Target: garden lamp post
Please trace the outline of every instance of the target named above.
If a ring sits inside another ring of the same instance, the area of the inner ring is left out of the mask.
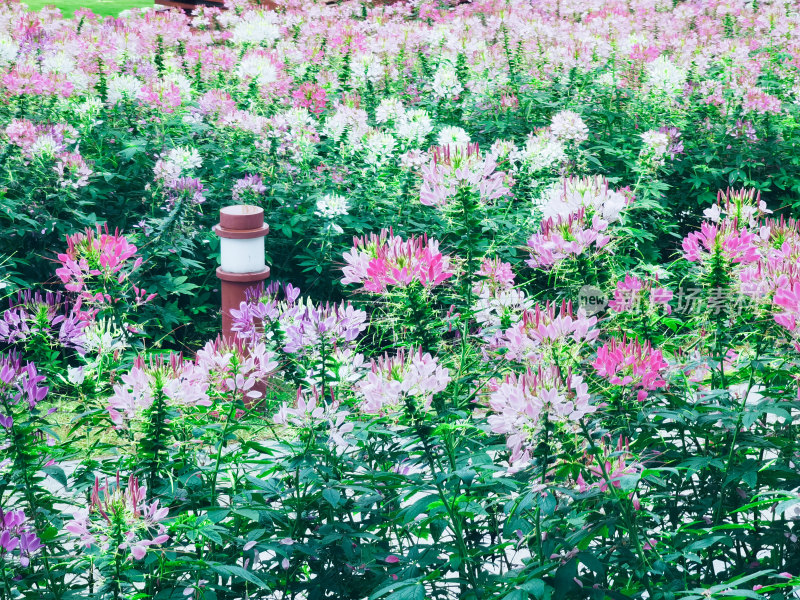
[[[220,239],[221,266],[217,268],[216,273],[221,282],[222,339],[231,340],[233,339],[231,309],[237,309],[244,300],[246,290],[256,286],[270,276],[270,270],[265,263],[265,237],[269,231],[269,226],[264,223],[264,212],[262,208],[251,205],[234,205],[220,209],[220,222],[212,229]]]

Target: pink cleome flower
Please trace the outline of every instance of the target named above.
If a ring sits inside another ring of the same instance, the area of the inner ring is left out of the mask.
[[[327,101],[327,93],[324,88],[316,84],[309,82],[305,82],[291,94],[294,101],[294,106],[307,109],[311,112],[318,115],[322,113],[325,109]]]
[[[148,365],[139,357],[129,372],[121,377],[121,383],[114,385],[114,392],[108,401],[108,410],[112,421],[118,426],[127,427],[130,420],[141,417],[142,411],[152,406],[155,392],[163,392],[169,403],[178,406],[208,406],[212,404],[208,395],[208,383],[205,369],[196,363],[183,360],[180,355],[171,354],[167,360],[161,357]]]
[[[622,478],[638,478],[643,470],[641,463],[637,461],[630,451],[629,440],[620,435],[615,450],[610,443],[611,439],[604,439],[602,446],[603,451],[602,455],[585,455],[590,483],[585,480],[581,472],[578,476],[576,482],[579,492],[586,492],[595,488],[604,493],[611,488],[622,489]],[[636,510],[641,509],[640,503],[635,491],[628,495]]]
[[[439,365],[437,358],[419,350],[407,351],[401,348],[394,357],[387,355],[372,361],[371,372],[356,385],[356,394],[361,397],[360,411],[369,414],[381,414],[402,410],[404,398],[412,398],[419,402],[424,410],[431,405],[433,395],[444,390],[452,379],[448,369]]]
[[[664,359],[661,351],[652,349],[649,343],[642,345],[638,340],[628,341],[624,336],[621,342],[614,339],[599,348],[596,359],[592,364],[598,374],[614,385],[640,388],[636,398],[642,402],[647,396],[647,392],[666,387],[666,382],[662,376],[662,372],[669,366]]]
[[[504,331],[497,344],[499,350],[503,351],[506,358],[516,361],[538,362],[546,351],[555,350],[569,346],[579,348],[583,345],[594,341],[600,333],[595,327],[598,317],[587,316],[581,308],[574,313],[571,302],[563,302],[557,313],[557,303],[548,303],[543,307],[537,304],[531,310],[525,309],[520,320]]]
[[[692,232],[683,240],[682,245],[685,259],[691,262],[706,263],[715,255],[720,255],[734,264],[749,264],[759,260],[760,254],[755,243],[755,235],[743,227],[739,228],[736,221],[727,219],[718,224],[703,222],[699,232]]]
[[[341,283],[348,284],[354,283],[362,284],[365,290],[374,293],[383,293],[393,287],[407,287],[417,282],[427,288],[436,287],[454,275],[449,257],[439,252],[439,242],[426,236],[420,237],[413,236],[407,240],[394,236],[391,229],[381,231],[379,235],[372,234],[368,237],[354,238],[354,248],[343,256],[348,265],[343,268],[344,277]]]
[[[138,478],[132,475],[128,478],[127,489],[123,489],[119,471],[114,488],[107,481],[103,487],[97,477],[91,493],[90,509],[78,510],[65,528],[70,533],[80,539],[80,543],[85,547],[100,546],[104,552],[114,553],[127,551],[133,560],[143,560],[150,546],[159,546],[170,540],[164,521],[167,517],[170,509],[159,506],[158,500],[148,504],[146,500],[146,488],[139,485]],[[117,547],[112,547],[112,531],[122,527],[122,538]]]
[[[486,293],[495,292],[499,290],[508,290],[514,287],[515,276],[510,263],[504,262],[497,258],[491,259],[485,257],[476,275],[487,278],[475,285],[474,292],[479,295]]]
[[[141,265],[142,259],[138,256],[132,263],[128,261],[135,256],[137,248],[116,230],[111,235],[106,224],[104,231],[99,224],[95,232],[87,228],[84,233],[77,233],[67,237],[67,251],[58,255],[58,259],[62,266],[56,270],[56,274],[61,280],[67,290],[79,293],[82,299],[103,303],[111,303],[117,300],[106,293],[91,293],[90,288],[93,281],[124,283],[133,271]],[[144,302],[152,300],[156,294],[146,295],[145,290],[137,290],[137,298]]]
[[[649,305],[663,305],[665,312],[670,315],[672,311],[669,301],[673,298],[673,292],[667,288],[656,287],[651,283],[645,282],[630,274],[626,274],[624,280],[617,282],[613,297],[608,306],[612,310],[619,313],[635,311],[642,308],[645,301],[645,294],[649,293]]]
[[[591,223],[588,223],[585,206],[581,208],[565,217],[550,218],[543,221],[539,233],[533,235],[528,241],[528,250],[531,256],[526,262],[530,267],[549,270],[568,257],[581,255],[593,246],[596,251],[605,247],[611,241],[611,237],[605,233],[610,223],[596,214],[592,218]]]
[[[489,202],[507,195],[509,190],[504,181],[507,173],[496,171],[497,162],[491,154],[482,157],[477,144],[468,144],[465,150],[451,151],[450,146],[433,148],[433,158],[429,165],[422,167],[423,183],[420,192],[420,202],[427,206],[446,207],[454,200],[459,189],[471,189],[478,193],[482,202]]]
[[[522,375],[508,375],[490,396],[489,404],[492,414],[487,418],[492,432],[507,435],[507,446],[511,453],[510,462],[514,471],[523,468],[530,460],[534,446],[537,442],[545,420],[573,427],[585,416],[594,412],[597,408],[590,404],[588,386],[581,377],[570,373],[564,378],[555,366],[546,369],[530,370]]]

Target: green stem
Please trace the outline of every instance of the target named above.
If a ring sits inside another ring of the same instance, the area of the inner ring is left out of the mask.
[[[210,496],[210,504],[212,507],[216,505],[216,493],[218,474],[220,469],[222,452],[225,445],[225,442],[230,425],[235,417],[235,412],[237,407],[235,399],[237,389],[234,389],[231,395],[230,406],[223,429],[221,437],[218,443],[217,451],[215,461],[215,467],[212,474]]]
[[[632,515],[632,505],[628,496],[620,496],[620,493],[607,470],[605,462],[600,455],[599,450],[585,424],[582,420],[580,423],[581,429],[592,450],[592,454],[596,459],[607,488],[611,491],[614,496],[616,502],[622,509],[622,514],[626,528],[637,550],[637,555],[644,566],[649,566],[638,532],[638,528],[635,513]],[[655,597],[652,589],[649,576],[646,567],[641,574],[642,583],[647,591],[649,599]]]
[[[459,554],[459,574],[466,577],[474,593],[479,597],[477,582],[475,577],[473,561],[466,544],[463,527],[460,519],[456,512],[456,497],[451,503],[445,490],[438,479],[436,465],[425,428],[426,426],[419,421],[416,416],[416,409],[411,398],[405,397],[406,407],[412,420],[414,430],[422,443],[425,457],[431,472],[432,479],[438,495],[449,517]]]

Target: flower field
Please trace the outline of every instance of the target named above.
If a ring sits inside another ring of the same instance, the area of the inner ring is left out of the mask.
[[[192,14],[131,9],[114,19],[78,9],[71,19],[4,0],[0,7],[0,538],[0,599],[124,599],[615,600],[788,599],[800,595],[800,238],[800,12],[795,2],[722,0],[579,0],[362,3],[322,4],[285,0],[273,11],[239,0]],[[220,335],[220,239],[212,230],[225,206],[258,205],[270,227],[265,254],[272,275],[232,311],[233,335]]]

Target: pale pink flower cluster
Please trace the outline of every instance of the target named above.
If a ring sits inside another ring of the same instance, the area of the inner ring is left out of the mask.
[[[521,319],[524,310],[532,307],[533,303],[523,290],[514,288],[515,277],[510,264],[497,259],[485,258],[476,275],[483,278],[477,281],[473,289],[476,299],[473,307],[475,319],[481,328],[479,335],[489,343],[490,347],[495,347],[499,344],[504,330]]]
[[[367,315],[365,311],[355,308],[349,303],[344,301],[339,304],[327,304],[323,306],[316,306],[309,301],[296,304],[285,317],[285,330],[286,342],[284,349],[287,353],[300,354],[311,348],[317,348],[324,341],[332,348],[338,345],[345,347],[351,345],[366,327]]]
[[[520,320],[507,329],[497,343],[497,349],[509,360],[534,364],[546,359],[552,360],[554,353],[567,351],[573,358],[577,358],[586,345],[592,343],[598,337],[600,330],[596,328],[597,316],[587,316],[583,309],[574,312],[571,302],[563,302],[558,309],[556,304],[548,302],[543,308],[538,303],[530,310],[524,310]]]
[[[210,406],[211,402],[208,395],[208,385],[194,363],[182,360],[179,356],[172,354],[167,361],[159,361],[147,366],[140,357],[129,372],[121,376],[120,383],[114,385],[114,392],[108,401],[108,411],[112,421],[119,427],[128,427],[130,421],[141,417],[143,411],[151,407],[156,393],[162,391],[172,404],[180,406]]]
[[[237,337],[232,340],[218,338],[208,342],[195,356],[196,374],[200,379],[199,385],[206,385],[210,396],[223,398],[232,393],[241,394],[247,399],[258,399],[262,394],[256,388],[256,384],[264,381],[275,374],[279,367],[275,352],[268,349],[263,341],[247,342]]]
[[[354,238],[354,246],[352,250],[343,254],[347,266],[343,267],[343,284],[361,284],[366,291],[374,293],[382,293],[393,287],[406,287],[417,282],[427,288],[436,287],[454,275],[449,257],[440,253],[438,240],[412,236],[407,241],[393,234],[391,230],[382,230],[379,235],[374,234],[360,238]]]
[[[162,390],[168,404],[180,410],[187,410],[193,407],[211,407],[215,398],[224,398],[231,393],[241,394],[245,399],[261,397],[261,392],[256,389],[256,384],[272,375],[279,368],[274,353],[267,350],[263,343],[256,343],[245,349],[241,340],[227,343],[219,340],[209,342],[198,352],[194,361],[185,360],[177,354],[171,354],[168,359],[160,359],[149,364],[138,358],[129,372],[121,376],[120,382],[114,386],[114,392],[108,401],[108,410],[112,420],[118,427],[128,428],[132,421],[140,419],[143,411],[151,407],[156,393]]]
[[[570,214],[567,218],[561,217],[547,219],[541,223],[540,232],[531,236],[527,243],[530,258],[525,263],[532,267],[547,270],[554,268],[562,261],[570,257],[580,256],[592,249],[599,251],[608,245],[612,237],[606,233],[609,223],[597,215],[588,220],[585,208],[581,207],[577,212]]]
[[[112,489],[108,482],[102,487],[97,477],[92,491],[90,509],[78,510],[64,528],[70,533],[79,538],[81,544],[87,549],[97,545],[103,551],[108,553],[129,552],[132,559],[141,561],[145,556],[149,547],[165,544],[170,539],[163,521],[167,518],[170,509],[159,506],[158,500],[148,504],[146,500],[146,488],[139,486],[138,479],[132,475],[128,479],[127,489],[122,489],[119,471],[116,480],[116,486]],[[113,540],[113,531],[118,525],[122,525],[124,529],[122,540]],[[114,542],[119,544],[115,547],[111,547]]]
[[[597,410],[591,403],[588,386],[579,375],[568,374],[564,378],[555,366],[536,370],[529,369],[524,375],[509,375],[490,395],[489,406],[492,412],[487,418],[492,432],[507,435],[507,447],[511,451],[510,462],[512,471],[522,469],[530,462],[533,451],[547,422],[563,426],[576,431],[581,419]]]
[[[45,124],[37,124],[27,119],[14,119],[5,127],[4,132],[12,144],[20,148],[24,155],[30,158],[37,156],[47,155],[55,157],[67,151],[67,148],[78,142],[78,133],[72,125],[64,124],[49,125]]]
[[[613,297],[608,304],[609,309],[619,313],[636,311],[644,308],[645,301],[651,307],[662,307],[666,314],[671,314],[672,309],[669,303],[673,296],[672,291],[666,288],[658,287],[653,282],[646,282],[633,275],[627,274],[623,280],[617,282]]]
[[[477,144],[466,144],[464,148],[447,146],[434,148],[432,161],[422,168],[423,183],[420,192],[420,201],[423,205],[445,207],[452,203],[460,190],[470,190],[478,194],[482,202],[487,203],[505,196],[509,193],[509,189],[505,184],[506,173],[497,170],[497,161],[491,153],[482,157]]]
[[[62,124],[36,124],[27,119],[14,119],[7,125],[3,131],[12,144],[20,148],[24,157],[28,160],[39,158],[55,161],[53,171],[58,175],[57,180],[60,187],[78,189],[89,184],[89,178],[93,172],[82,156],[77,150],[78,133],[72,125]],[[68,149],[73,146],[73,150]]]
[[[649,343],[642,344],[636,339],[629,341],[624,337],[621,341],[613,339],[598,349],[596,358],[592,365],[598,374],[614,385],[638,389],[637,396],[638,401],[646,400],[649,392],[665,387],[666,383],[663,376],[668,364],[664,359],[661,351],[653,349]]]
[[[486,289],[491,292],[498,290],[506,290],[514,287],[515,276],[511,264],[503,261],[498,258],[493,259],[485,257],[476,275],[485,278],[477,283],[474,291],[478,294],[484,293]]]
[[[154,176],[156,181],[161,183],[170,188],[177,181],[183,177],[191,174],[202,166],[202,158],[197,150],[191,147],[177,147],[168,150],[161,154],[154,166]]]
[[[730,188],[724,192],[718,190],[717,202],[711,207],[704,210],[704,217],[717,224],[724,220],[735,220],[738,224],[755,227],[759,219],[773,212],[767,208],[766,204],[760,197],[760,192],[753,189],[734,190]]]
[[[346,410],[340,410],[340,404],[336,402],[327,403],[321,397],[320,391],[316,387],[312,387],[309,391],[305,392],[299,387],[295,405],[291,407],[284,403],[273,417],[275,423],[281,425],[290,425],[298,428],[315,430],[321,428],[327,432],[328,442],[337,448],[342,449],[352,445],[352,441],[347,436],[354,430],[354,423],[348,419],[351,413]],[[311,397],[307,399],[309,393]]]
[[[292,108],[280,112],[267,120],[266,127],[266,136],[264,141],[256,142],[256,147],[263,149],[271,148],[278,156],[287,159],[289,163],[306,161],[316,152],[315,147],[319,142],[320,138],[316,121],[309,111],[303,108]]]
[[[357,395],[360,399],[360,411],[369,414],[388,414],[402,411],[406,402],[413,402],[416,408],[427,410],[430,406],[434,395],[445,390],[451,379],[448,369],[439,364],[438,359],[420,349],[408,351],[401,349],[393,356],[386,355],[372,361],[371,368],[366,377],[356,384],[355,389]]]
[[[615,190],[610,187],[608,181],[603,177],[598,175],[589,177],[572,177],[566,178],[550,187],[543,196],[540,210],[544,219],[564,219],[584,209],[587,218],[599,217],[610,224],[619,221],[622,211],[631,204],[633,199],[626,188]]]

